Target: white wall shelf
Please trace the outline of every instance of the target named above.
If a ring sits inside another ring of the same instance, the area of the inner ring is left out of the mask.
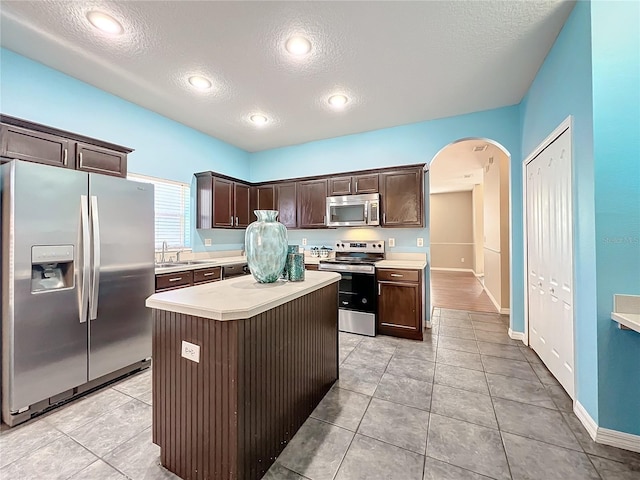
[[[640,295],[622,295],[614,294],[614,310],[611,314],[611,319],[619,324],[619,329],[629,329],[640,333]]]

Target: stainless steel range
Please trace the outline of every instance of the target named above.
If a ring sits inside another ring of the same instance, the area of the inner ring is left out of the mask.
[[[342,240],[335,244],[335,258],[320,261],[318,270],[338,272],[342,277],[339,283],[339,330],[347,332],[371,336],[376,336],[377,293],[375,275],[375,262],[384,259],[384,241],[354,241]]]

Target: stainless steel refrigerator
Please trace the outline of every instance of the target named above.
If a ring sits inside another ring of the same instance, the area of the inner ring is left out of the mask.
[[[21,422],[51,405],[93,387],[149,360],[151,353],[151,315],[144,302],[154,289],[154,185],[130,181],[120,178],[14,160],[1,166],[2,176],[2,408],[4,422],[10,425]]]

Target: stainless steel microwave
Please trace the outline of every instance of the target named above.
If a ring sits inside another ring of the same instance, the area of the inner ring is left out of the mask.
[[[352,195],[327,197],[326,202],[326,224],[330,227],[355,226],[376,226],[380,224],[380,197],[378,193],[372,194]]]

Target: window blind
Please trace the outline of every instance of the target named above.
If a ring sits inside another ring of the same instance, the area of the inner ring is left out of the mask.
[[[166,241],[169,248],[187,248],[191,246],[190,235],[190,184],[135,174],[128,174],[127,179],[154,184],[155,197],[154,201],[155,221],[155,246],[157,250],[161,249],[163,241]]]

